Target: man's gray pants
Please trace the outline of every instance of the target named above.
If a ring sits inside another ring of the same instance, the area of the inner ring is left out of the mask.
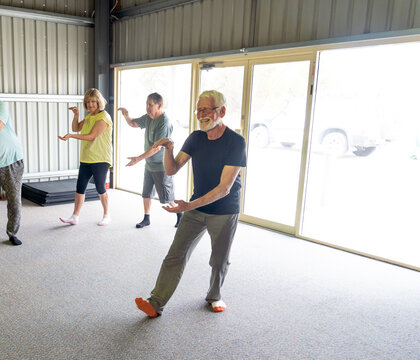
[[[210,281],[210,286],[205,300],[210,303],[221,299],[221,295],[220,290],[222,286],[229,267],[229,255],[234,236],[237,226],[238,218],[238,214],[220,215],[208,214],[195,210],[185,212],[182,217],[170,249],[162,264],[158,278],[155,287],[151,292],[151,296],[148,300],[159,314],[161,314],[166,304],[173,294],[182,276],[185,267],[192,253],[199,241],[207,230],[211,239],[211,254],[209,264],[212,269]]]
[[[21,198],[22,178],[24,170],[24,164],[22,159],[10,165],[0,168],[0,185],[5,191],[7,198],[7,214],[8,218],[7,227],[7,235],[10,237],[16,235],[19,229],[21,217]]]

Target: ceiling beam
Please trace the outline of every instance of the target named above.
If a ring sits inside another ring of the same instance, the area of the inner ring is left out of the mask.
[[[155,12],[161,11],[176,7],[193,3],[203,0],[157,0],[152,2],[136,6],[123,9],[113,14],[115,16],[120,20],[127,18],[149,14]]]
[[[0,16],[6,16],[10,17],[27,19],[39,21],[45,21],[66,24],[70,25],[83,26],[94,27],[94,20],[88,17],[82,17],[69,15],[65,14],[61,14],[37,10],[20,8],[0,5]]]

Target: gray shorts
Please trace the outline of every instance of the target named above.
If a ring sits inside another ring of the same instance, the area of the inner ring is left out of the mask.
[[[155,189],[157,192],[159,197],[160,203],[165,204],[174,201],[174,191],[173,180],[172,176],[168,176],[164,171],[160,172],[152,172],[145,169],[144,175],[144,179],[142,195],[143,198],[153,198],[155,194]]]

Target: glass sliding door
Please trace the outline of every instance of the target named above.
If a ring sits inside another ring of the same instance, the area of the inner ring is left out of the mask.
[[[420,183],[420,124],[418,87],[420,82],[420,42],[383,45],[356,48],[322,51],[320,55],[316,98],[314,108],[312,135],[307,181],[307,187],[301,234],[303,236],[410,265],[420,267],[420,229],[419,225]]]
[[[214,67],[203,69],[200,72],[200,93],[206,90],[217,90],[225,95],[227,103],[227,110],[226,115],[223,119],[224,124],[233,130],[242,130],[242,123],[241,119],[242,111],[243,89],[244,77],[244,65],[240,65],[238,66]]]
[[[306,112],[310,64],[309,60],[253,65],[248,143],[248,164],[246,174],[246,184],[243,214],[288,226],[294,229],[301,161],[301,154]]]
[[[135,69],[121,70],[119,76],[119,94],[117,107],[124,107],[128,109],[130,117],[140,117],[146,113],[146,100],[149,93],[157,92],[162,95],[164,102],[164,110],[173,124],[173,133],[172,137],[175,143],[175,154],[179,151],[189,133],[191,77],[191,64],[160,66]],[[144,161],[132,167],[125,166],[128,162],[127,157],[141,155],[144,151],[144,129],[129,127],[123,116],[118,112],[117,132],[118,133],[116,171],[117,188],[134,192],[141,193],[143,184]],[[187,168],[186,166],[174,177],[175,189],[175,195],[177,199],[186,199],[187,189]]]

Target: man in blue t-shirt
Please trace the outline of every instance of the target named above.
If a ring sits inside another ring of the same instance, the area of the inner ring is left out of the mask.
[[[162,264],[156,284],[149,299],[135,298],[138,308],[151,317],[155,317],[161,314],[166,304],[176,289],[190,255],[207,229],[211,239],[211,250],[210,265],[212,269],[209,289],[206,296],[206,300],[212,307],[213,311],[220,312],[226,310],[226,305],[221,298],[221,290],[229,265],[229,254],[236,229],[240,210],[240,194],[241,184],[240,173],[241,167],[246,167],[246,150],[245,141],[243,137],[227,127],[222,120],[226,113],[226,104],[225,97],[219,92],[214,90],[203,92],[199,98],[196,112],[200,127],[200,131],[194,131],[186,140],[181,150],[175,158],[173,153],[174,145],[170,139],[162,139],[154,144],[155,148],[165,147],[164,160],[165,170],[168,175],[175,175],[188,160],[192,159],[194,182],[194,192],[189,202],[175,199],[176,207],[165,206],[166,211],[175,213],[184,212],[173,242]]]
[[[0,185],[5,191],[7,199],[7,211],[8,219],[6,231],[10,241],[14,245],[21,245],[22,243],[16,236],[19,229],[21,216],[21,196],[22,178],[24,169],[22,148],[11,125],[11,121],[9,112],[4,102],[0,101]]]
[[[152,201],[156,188],[161,204],[170,204],[175,207],[174,198],[174,190],[173,179],[165,173],[163,162],[163,157],[164,149],[161,147],[153,147],[154,143],[163,138],[169,138],[173,132],[173,127],[162,107],[163,105],[163,99],[161,95],[157,93],[153,93],[148,96],[146,104],[146,114],[138,118],[131,118],[126,108],[117,108],[119,109],[130,127],[145,129],[144,144],[144,153],[138,156],[133,157],[129,157],[130,161],[126,166],[132,166],[145,159],[146,161],[142,194],[144,209],[144,216],[143,220],[136,224],[136,228],[142,228],[150,225],[150,213]],[[182,213],[177,213],[177,219],[175,227],[179,227],[178,226]]]

